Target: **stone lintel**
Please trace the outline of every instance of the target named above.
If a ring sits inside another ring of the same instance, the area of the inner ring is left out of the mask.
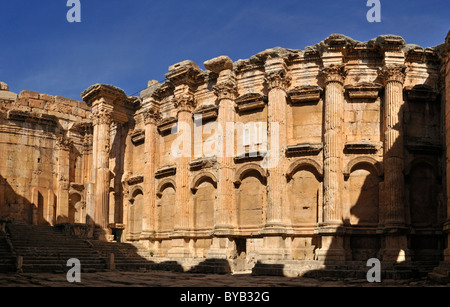
[[[194,61],[187,60],[175,64],[169,67],[169,72],[164,76],[173,83],[175,87],[180,85],[185,84],[191,87],[195,86],[198,82],[199,77],[203,72]]]
[[[353,142],[347,142],[344,147],[346,152],[352,153],[365,152],[369,151],[372,152],[376,152],[380,149],[382,145],[380,142],[362,141],[355,141]]]

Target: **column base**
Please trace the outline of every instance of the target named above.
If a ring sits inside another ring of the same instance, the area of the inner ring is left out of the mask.
[[[168,256],[171,258],[193,258],[193,252],[190,246],[190,242],[182,238],[178,239],[172,239],[172,247],[168,252]]]
[[[267,236],[263,238],[263,249],[259,253],[258,258],[262,260],[284,260],[291,259],[290,245],[286,240],[289,240],[281,236]]]
[[[407,235],[386,235],[384,242],[384,248],[380,252],[383,261],[394,262],[398,263],[402,262],[411,261],[411,253],[407,246]]]
[[[212,239],[212,243],[210,248],[208,252],[208,258],[211,259],[229,259],[234,257],[236,253],[236,250],[234,242],[228,238],[224,237],[215,237]]]
[[[321,241],[322,246],[318,251],[317,249],[316,256],[317,260],[324,262],[341,262],[346,260],[346,251],[344,247],[344,237],[336,235],[334,236],[327,235],[322,237]]]

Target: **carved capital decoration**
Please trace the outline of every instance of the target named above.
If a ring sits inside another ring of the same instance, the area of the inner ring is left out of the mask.
[[[407,66],[401,65],[397,65],[391,64],[393,65],[387,65],[383,67],[380,71],[380,76],[383,80],[385,83],[392,82],[399,82],[403,84],[405,80],[406,74],[405,75],[406,67]]]
[[[274,89],[279,89],[286,90],[289,86],[291,81],[289,76],[287,76],[287,73],[285,69],[281,69],[279,70],[266,73],[265,78],[265,80],[268,85],[268,87],[269,91],[270,91]]]
[[[331,65],[322,69],[320,74],[324,75],[326,84],[333,82],[337,82],[343,84],[344,84],[346,76],[347,76],[347,71],[345,68],[345,64],[341,64],[339,65]]]
[[[145,126],[146,125],[151,124],[156,125],[159,121],[161,118],[161,116],[157,109],[153,107],[150,107],[143,113]]]
[[[112,114],[113,112],[112,108],[107,107],[103,106],[98,106],[93,112],[92,121],[93,119],[93,126],[98,125],[105,124],[110,125],[112,121]]]
[[[59,150],[70,151],[73,145],[73,141],[72,141],[67,138],[61,137],[56,140],[56,148]]]
[[[235,82],[231,81],[227,81],[218,84],[213,87],[214,92],[217,97],[219,102],[224,99],[229,99],[234,100],[237,96],[238,95],[237,86]]]
[[[195,98],[193,94],[190,92],[187,92],[175,95],[174,100],[174,105],[178,112],[193,112],[196,106]]]

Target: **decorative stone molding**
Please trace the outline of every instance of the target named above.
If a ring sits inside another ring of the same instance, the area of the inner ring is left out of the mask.
[[[405,96],[405,100],[409,101],[420,102],[435,102],[437,98],[438,94],[439,93],[429,86],[425,85],[415,85],[417,86],[405,88],[404,92]]]
[[[162,193],[166,188],[170,186],[174,188],[176,191],[176,183],[173,179],[169,178],[168,178],[161,180],[158,185],[156,195],[159,199],[160,198],[162,197]]]
[[[191,186],[191,191],[195,194],[198,189],[198,187],[202,182],[207,181],[211,182],[216,189],[217,187],[217,182],[218,182],[217,178],[214,174],[214,173],[207,171],[209,172],[202,172],[196,175],[192,181]]]
[[[176,166],[170,165],[172,166],[165,166],[155,172],[155,177],[157,178],[161,178],[175,175],[176,173]]]
[[[258,109],[262,109],[265,107],[267,100],[267,96],[264,95],[259,93],[249,93],[239,97],[235,100],[236,106],[237,111],[240,112],[250,111]]]
[[[348,153],[355,153],[370,152],[374,152],[374,153],[381,149],[382,145],[382,143],[381,142],[361,141],[357,141],[353,142],[349,142],[344,145],[344,150]]]
[[[380,77],[382,78],[385,83],[390,82],[399,82],[403,84],[405,80],[406,75],[405,74],[406,66],[402,65],[398,65],[392,64],[391,65],[387,65],[382,68],[381,69],[379,73],[380,73]]]
[[[145,130],[143,129],[138,129],[130,133],[131,140],[134,145],[137,145],[143,143],[145,140]]]
[[[323,143],[299,143],[299,144],[287,146],[286,151],[286,155],[289,156],[293,156],[312,155],[316,155],[320,153],[322,151],[323,147]]]
[[[87,106],[92,106],[93,103],[100,98],[105,97],[112,101],[119,100],[128,101],[128,97],[123,90],[117,87],[112,85],[102,84],[96,84],[91,86],[87,89],[81,94],[82,99],[89,105]]]
[[[439,155],[443,152],[444,148],[441,144],[432,143],[426,140],[420,139],[415,139],[409,138],[405,140],[405,146],[408,151],[412,153],[419,154],[424,154]]]
[[[346,75],[347,77],[347,72],[345,64],[341,64],[337,65],[332,64],[332,65],[322,68],[320,72],[325,78],[325,83],[336,82],[337,82],[343,85],[345,81]]]
[[[169,133],[172,129],[177,123],[177,118],[173,117],[169,117],[171,118],[166,118],[161,120],[158,124],[158,131],[162,134]]]
[[[213,120],[217,118],[218,116],[218,107],[215,105],[205,105],[198,108],[193,112],[194,120],[197,118],[201,117],[202,121],[211,120]]]
[[[234,157],[234,162],[236,163],[240,163],[257,160],[263,160],[267,153],[267,151],[254,151],[252,152],[247,152]]]
[[[280,69],[278,70],[266,73],[265,78],[265,80],[268,86],[268,90],[270,91],[274,89],[280,89],[285,90],[289,87],[291,79],[287,74],[287,71],[284,69]]]
[[[209,168],[213,167],[217,162],[217,158],[216,157],[212,157],[210,158],[200,158],[193,160],[189,163],[190,170],[193,171],[197,171],[202,169]]]
[[[384,174],[383,163],[378,161],[373,158],[369,156],[360,156],[351,160],[347,165],[343,173],[346,178],[348,178],[356,166],[361,164],[365,164],[369,165],[375,169],[377,175],[381,177]]]
[[[318,103],[320,100],[323,90],[321,87],[317,86],[311,86],[307,85],[309,86],[300,86],[288,91],[288,94],[290,98],[290,102],[293,104],[312,103]]]
[[[255,163],[250,163],[243,166],[236,171],[234,182],[235,187],[239,187],[241,184],[242,180],[246,177],[248,173],[252,172],[256,172],[260,178],[263,182],[263,184],[266,184],[267,176],[267,171],[265,170],[259,165]]]
[[[58,120],[56,116],[39,113],[34,113],[23,111],[13,110],[9,110],[7,113],[7,119],[10,120],[20,121],[38,124],[41,125],[55,126],[58,125]]]
[[[130,186],[136,185],[140,183],[143,183],[144,181],[144,176],[140,175],[136,176],[134,176],[126,180],[126,183]]]
[[[375,101],[379,96],[379,94],[382,89],[382,85],[375,83],[369,83],[363,82],[365,83],[359,83],[355,85],[349,85],[345,86],[346,94],[347,92],[347,97],[350,99],[362,99],[370,101]]]

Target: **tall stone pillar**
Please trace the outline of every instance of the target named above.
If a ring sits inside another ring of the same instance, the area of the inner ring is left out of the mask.
[[[178,121],[177,124],[177,137],[172,146],[172,152],[177,151],[175,159],[176,163],[176,184],[174,232],[172,235],[172,247],[168,252],[170,257],[191,257],[192,253],[190,233],[191,226],[190,223],[191,207],[190,172],[189,163],[193,156],[193,132],[194,128],[193,113],[195,105],[194,89],[197,81],[197,77],[201,72],[198,66],[192,61],[185,61],[174,65],[169,68],[169,73],[165,76],[175,85],[174,94],[174,106],[177,112]]]
[[[229,57],[223,56],[208,61],[204,63],[205,68],[219,75],[216,86],[214,88],[219,108],[218,115],[218,131],[219,139],[217,143],[218,147],[217,159],[218,169],[217,200],[215,214],[214,236],[212,240],[212,245],[208,254],[210,258],[227,258],[231,253],[233,246],[230,242],[228,237],[233,231],[232,213],[234,208],[233,199],[234,187],[233,183],[234,173],[234,129],[228,129],[234,125],[235,119],[235,100],[237,96],[237,86],[233,70],[233,62]]]
[[[69,178],[70,156],[70,151],[72,147],[72,142],[65,138],[59,138],[57,141],[56,146],[58,150],[58,159],[57,192],[56,223],[64,223],[69,222],[68,218],[69,214]]]
[[[108,225],[109,223],[108,219],[110,179],[109,159],[110,147],[110,127],[112,120],[112,106],[102,103],[93,106],[93,116],[94,134],[96,137],[96,142],[95,146],[96,150],[94,157],[96,161],[95,164],[96,168],[95,183],[95,203],[94,220],[97,227],[97,236],[104,240],[109,233]]]
[[[263,232],[265,236],[263,249],[260,257],[270,259],[283,259],[288,257],[289,251],[286,245],[285,237],[286,233],[286,222],[283,214],[286,210],[288,205],[286,191],[286,178],[284,175],[284,170],[285,166],[284,161],[287,142],[286,110],[287,106],[287,90],[290,83],[285,62],[282,57],[269,57],[266,61],[265,66],[266,74],[265,79],[268,86],[268,123],[267,127],[268,137],[266,164],[264,165],[267,169],[268,174],[267,181],[267,194],[266,223]]]
[[[317,252],[319,260],[323,260],[340,261],[345,260],[345,254],[342,229],[342,203],[341,194],[344,179],[342,171],[343,148],[344,148],[342,132],[344,105],[344,84],[346,73],[344,64],[326,66],[322,71],[325,78],[325,121],[324,126],[325,130],[324,141],[324,193],[323,216],[323,224],[320,228],[320,232],[322,237],[322,248]]]
[[[158,166],[157,138],[158,134],[157,127],[157,123],[160,117],[159,113],[154,107],[150,107],[144,112],[145,134],[145,160],[144,193],[145,205],[143,209],[143,233],[149,235],[156,231],[155,227],[156,223],[155,216],[156,218],[156,196],[155,192],[156,188],[155,172]]]
[[[450,262],[450,31],[446,38],[446,48],[445,77],[445,100],[446,104],[445,109],[445,134],[446,138],[445,142],[446,150],[446,169],[447,201],[447,217],[446,221],[444,225],[444,230],[447,235],[448,244],[448,248],[444,252],[444,259],[446,262]]]
[[[384,183],[385,189],[385,203],[383,223],[386,231],[383,255],[383,260],[392,261],[402,261],[409,260],[410,256],[407,248],[406,221],[404,195],[404,151],[402,110],[403,100],[403,84],[405,79],[404,66],[392,64],[383,67],[381,71],[381,75],[384,80],[385,84],[384,119],[384,171],[385,179]]]

